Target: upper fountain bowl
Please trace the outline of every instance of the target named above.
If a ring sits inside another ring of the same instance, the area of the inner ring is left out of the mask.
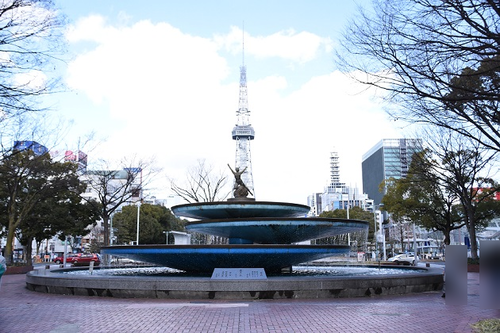
[[[295,204],[291,203],[256,201],[249,201],[206,202],[186,204],[174,206],[171,209],[176,216],[180,216],[188,218],[201,219],[221,219],[259,217],[304,217],[308,214],[310,207],[306,205]]]

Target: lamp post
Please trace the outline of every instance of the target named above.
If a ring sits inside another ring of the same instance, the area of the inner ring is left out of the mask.
[[[417,256],[418,249],[417,244],[416,233],[415,222],[413,223],[413,227],[414,245],[414,266],[417,266],[418,264],[418,254]]]
[[[385,231],[383,229],[382,225],[382,221],[380,221],[380,228],[382,240],[383,248],[383,260],[385,261],[387,260],[386,253],[386,248],[385,235]]]
[[[169,242],[168,237],[170,232],[166,231],[163,231],[163,232],[166,236],[166,243],[168,246]]]
[[[374,230],[375,236],[376,242],[375,240],[376,254],[378,260],[378,243],[380,238],[383,248],[383,258],[382,258],[384,261],[387,260],[386,252],[385,233],[383,229],[382,223],[382,219],[378,218],[377,215],[377,211],[380,215],[381,214],[381,210],[379,209],[383,207],[383,204],[378,205],[374,205]],[[377,223],[379,223],[379,233],[377,233]]]
[[[138,201],[137,208],[137,230],[136,241],[136,245],[139,245],[139,231],[140,213],[140,208],[142,200],[142,199]]]
[[[378,260],[378,251],[377,242],[378,244],[377,235],[377,214],[376,206],[373,206],[374,220],[374,232],[375,248],[375,252],[376,260]]]
[[[114,216],[113,212],[110,216],[110,238],[109,236],[110,245],[113,245],[113,235],[114,237],[113,228],[113,214]]]

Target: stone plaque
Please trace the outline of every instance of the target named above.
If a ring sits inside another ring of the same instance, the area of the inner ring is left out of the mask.
[[[232,280],[254,280],[267,279],[267,276],[263,268],[215,268],[211,277],[211,279]]]

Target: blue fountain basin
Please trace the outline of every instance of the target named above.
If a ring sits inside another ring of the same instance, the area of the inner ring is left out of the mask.
[[[284,268],[310,261],[341,254],[349,253],[349,246],[337,245],[206,245],[165,245],[161,246],[155,245],[140,245],[138,246],[117,246],[105,247],[101,249],[101,254],[121,256],[158,265],[191,272],[198,272],[211,273],[216,268],[263,268],[268,272],[278,271]]]
[[[247,219],[219,220],[211,220],[195,222],[189,222],[185,229],[196,232],[230,238],[230,243],[248,243],[271,244],[289,244],[314,239],[361,231],[368,229],[369,222],[349,219],[307,218],[249,218]]]
[[[196,203],[173,206],[171,209],[176,216],[198,219],[220,219],[258,217],[304,217],[309,213],[310,206],[290,203],[255,201],[228,201],[226,202],[212,202]]]

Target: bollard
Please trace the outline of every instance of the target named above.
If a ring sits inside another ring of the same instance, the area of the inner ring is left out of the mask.
[[[426,262],[426,267],[430,267],[430,263],[428,262]]]

